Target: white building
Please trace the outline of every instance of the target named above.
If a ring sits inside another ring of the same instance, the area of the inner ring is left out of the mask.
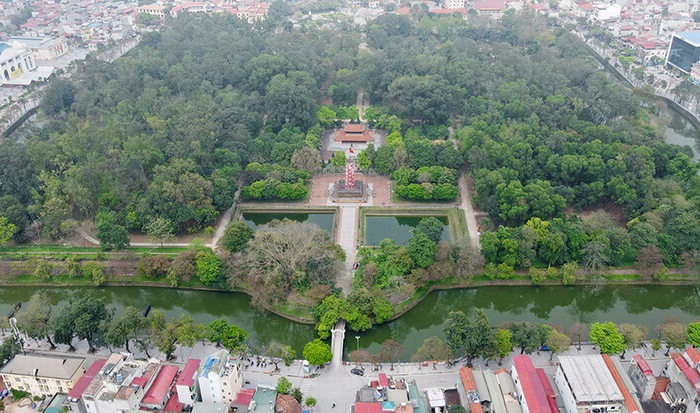
[[[243,386],[242,367],[239,362],[231,358],[229,352],[224,349],[218,352],[210,355],[204,365],[198,380],[201,396],[203,402],[223,402],[230,406],[231,403]]]
[[[446,0],[445,3],[445,8],[450,9],[457,9],[464,8],[465,6],[465,1],[463,0]]]
[[[616,19],[620,19],[622,7],[618,4],[609,4],[597,3],[594,4],[595,10],[594,10],[591,18],[594,20],[601,21]]]
[[[186,406],[193,406],[198,397],[199,391],[197,386],[198,382],[200,359],[189,359],[179,376],[176,382],[176,387],[179,403],[180,403]]]
[[[19,78],[24,74],[37,68],[35,59],[31,51],[25,49],[12,47],[6,43],[0,43],[0,84],[7,83]]]
[[[34,37],[21,36],[9,37],[8,43],[16,48],[22,48],[31,51],[35,59],[42,60],[52,60],[68,52],[69,48],[66,38]]]
[[[567,413],[583,413],[598,410],[610,413],[615,412],[620,412],[624,404],[624,397],[616,382],[601,355],[586,355],[582,356],[559,356],[559,363],[555,377],[555,382],[564,403]]]
[[[24,355],[17,355],[0,369],[0,374],[8,388],[26,391],[36,396],[47,395],[52,395],[58,392],[69,392],[85,372],[85,358]]]

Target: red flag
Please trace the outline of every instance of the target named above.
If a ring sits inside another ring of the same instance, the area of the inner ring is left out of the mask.
[[[354,151],[352,147],[350,147],[349,150],[350,154],[354,154]]]

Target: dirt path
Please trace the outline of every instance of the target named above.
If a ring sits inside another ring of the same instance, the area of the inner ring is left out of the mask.
[[[358,92],[356,104],[359,114],[359,119],[362,123],[363,122],[365,121],[363,117],[364,112],[368,105],[364,103],[363,94],[363,92]]]

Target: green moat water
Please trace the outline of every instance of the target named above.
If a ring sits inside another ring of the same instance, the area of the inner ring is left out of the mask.
[[[252,228],[256,230],[259,226],[267,224],[272,221],[286,219],[299,222],[309,222],[317,225],[332,234],[334,222],[334,213],[273,213],[251,212],[242,212],[242,220]]]
[[[412,231],[425,216],[372,216],[370,215],[365,217],[365,245],[370,246],[378,246],[383,239],[390,238],[395,240],[397,245],[407,245],[412,236]],[[451,237],[447,216],[435,216],[444,226],[442,237],[443,240],[450,241]]]
[[[397,320],[374,328],[370,331],[358,334],[349,331],[346,335],[345,352],[356,349],[355,335],[360,335],[360,347],[376,353],[382,341],[391,338],[402,343],[404,348],[403,360],[408,360],[425,338],[435,335],[442,338],[442,324],[450,311],[470,311],[476,307],[483,308],[494,325],[509,321],[526,321],[557,324],[567,327],[576,322],[590,323],[600,321],[645,325],[653,335],[655,326],[671,317],[683,323],[700,319],[700,289],[690,286],[618,286],[604,288],[597,294],[590,293],[586,287],[491,287],[433,292],[414,308]],[[296,323],[270,313],[260,313],[251,306],[249,298],[245,294],[203,291],[192,291],[147,287],[110,287],[106,288],[90,288],[106,299],[109,306],[115,308],[117,316],[129,305],[142,309],[151,304],[153,308],[164,311],[168,319],[178,317],[182,312],[191,315],[196,322],[207,323],[218,318],[224,318],[247,330],[256,345],[275,340],[292,345],[300,354],[304,344],[315,337],[314,326]],[[26,303],[34,292],[40,290],[46,292],[55,310],[66,304],[68,296],[78,288],[9,287],[0,289],[0,314],[8,314],[16,302]]]

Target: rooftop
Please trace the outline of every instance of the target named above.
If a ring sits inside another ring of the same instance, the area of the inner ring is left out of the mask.
[[[237,394],[235,398],[232,402],[232,405],[240,405],[249,406],[252,399],[255,393],[255,389],[249,388],[245,388],[240,390]]]
[[[539,376],[536,371],[529,356],[525,355],[518,355],[513,358],[514,367],[520,380],[524,395],[525,401],[531,413],[553,413],[546,396],[545,390]]]
[[[278,413],[302,413],[302,408],[300,404],[293,396],[285,394],[278,394],[277,396],[275,410]]]
[[[224,413],[228,412],[228,408],[225,403],[209,402],[198,402],[194,404],[191,413]]]
[[[223,370],[227,363],[229,355],[229,352],[225,350],[221,350],[217,352],[209,355],[204,365],[200,374],[201,377],[207,377],[209,373],[213,373],[221,376],[225,374],[220,373]]]
[[[674,35],[690,43],[695,46],[700,46],[700,32],[694,32],[676,32]]]
[[[646,360],[644,360],[643,356],[635,353],[633,356],[633,363],[637,365],[641,371],[645,376],[649,376],[653,377],[653,373],[649,365]]]
[[[584,355],[580,356],[559,356],[559,364],[565,375],[568,381],[575,399],[580,403],[590,403],[601,400],[615,401],[616,400],[623,401],[623,396],[604,360],[600,355]]]
[[[93,363],[87,370],[83,376],[78,380],[76,384],[73,388],[68,394],[68,399],[72,401],[77,401],[82,397],[83,393],[90,383],[95,376],[98,375],[102,367],[105,365],[106,361],[105,359],[96,359]]]
[[[179,370],[177,366],[172,366],[168,365],[161,368],[153,383],[143,398],[142,403],[145,404],[160,405],[165,398],[178,371]]]
[[[252,399],[255,403],[255,408],[253,409],[257,412],[263,412],[272,411],[272,409],[268,410],[255,410],[259,407],[264,408],[267,406],[274,407],[275,402],[277,393],[275,386],[269,385],[259,384],[254,395]]]
[[[80,368],[84,367],[85,359],[81,358],[58,357],[25,355],[17,355],[4,366],[0,371],[3,374],[10,374],[28,376],[36,376],[44,378],[66,379],[71,379]]]
[[[199,359],[189,359],[184,367],[177,380],[175,385],[181,385],[189,387],[194,384],[198,369],[201,362]]]
[[[671,356],[674,362],[685,376],[700,395],[700,373],[696,370],[692,369],[686,360],[678,353],[672,353]]]
[[[694,347],[691,347],[687,348],[684,355],[686,359],[692,367],[697,367],[697,366],[700,362],[700,354],[697,349],[693,348]]]
[[[382,413],[382,404],[379,402],[365,403],[367,402],[357,402],[354,407],[354,413]]]

